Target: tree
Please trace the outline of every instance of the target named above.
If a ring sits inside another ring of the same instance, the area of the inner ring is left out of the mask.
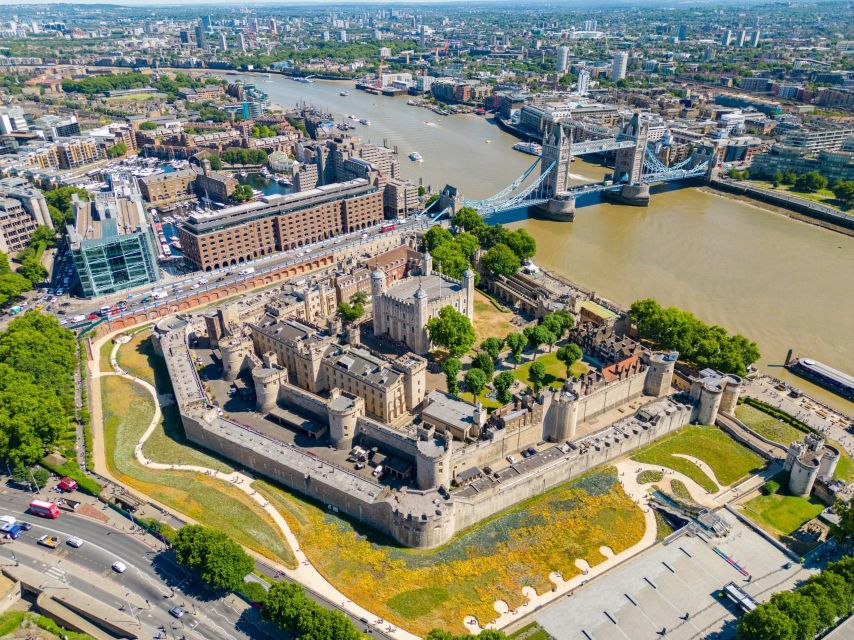
[[[452,219],[452,224],[478,236],[480,232],[488,226],[476,209],[469,207],[463,207],[456,212]]]
[[[797,640],[797,628],[794,621],[769,602],[747,613],[738,621],[736,640]]]
[[[231,196],[232,199],[238,202],[245,202],[253,197],[253,191],[250,185],[244,184],[238,184],[235,188]]]
[[[530,332],[529,339],[536,347],[538,347],[545,344],[551,346],[557,341],[557,336],[544,325],[538,325]]]
[[[123,156],[128,152],[128,148],[126,144],[122,142],[120,142],[106,149],[107,156],[110,158],[117,158]]]
[[[451,306],[444,306],[437,316],[428,320],[427,328],[431,343],[446,348],[452,356],[460,356],[471,348],[475,340],[475,333],[471,322],[467,316],[459,312]]]
[[[441,365],[446,378],[446,384],[448,391],[451,395],[457,395],[459,391],[459,383],[457,377],[461,368],[461,363],[459,359],[455,358],[449,358]]]
[[[472,366],[481,370],[487,374],[488,379],[491,379],[494,372],[495,367],[493,358],[487,352],[480,352],[472,359]]]
[[[479,368],[471,368],[466,374],[464,379],[467,389],[475,396],[479,396],[488,380],[488,374]]]
[[[283,629],[294,634],[302,640],[359,640],[363,637],[346,616],[337,611],[327,609],[308,598],[300,585],[286,582],[277,582],[269,589],[262,605],[262,614]]]
[[[199,525],[188,525],[179,529],[172,543],[178,562],[197,572],[205,583],[218,590],[234,591],[240,587],[245,577],[254,567],[254,560],[223,531]]]
[[[529,378],[533,386],[535,394],[538,393],[542,386],[545,378],[546,372],[545,366],[542,362],[536,361],[531,364],[529,371]]]
[[[798,176],[794,183],[794,190],[805,193],[812,193],[826,188],[829,180],[816,171],[811,171]]]
[[[508,234],[503,243],[507,245],[517,256],[521,260],[527,259],[533,257],[536,252],[536,241],[525,229],[517,229]]]
[[[450,277],[458,280],[462,278],[462,274],[470,267],[469,259],[462,253],[454,241],[450,241],[439,245],[431,252],[434,260],[434,268],[444,274]]]
[[[18,270],[18,273],[33,284],[41,282],[47,277],[48,273],[47,269],[37,260],[33,257],[28,257],[23,260],[21,265]]]
[[[510,388],[513,384],[515,379],[513,375],[510,371],[503,371],[496,376],[493,381],[493,386],[496,391],[498,401],[503,404],[507,404],[511,399]]]
[[[493,362],[497,362],[499,356],[504,344],[504,341],[495,337],[490,337],[481,342],[480,348],[490,356]]]
[[[364,307],[360,304],[353,304],[346,302],[340,302],[337,308],[337,312],[344,322],[348,324],[351,324],[357,321],[364,313]]]
[[[833,192],[835,197],[846,206],[850,207],[850,206],[854,205],[854,180],[847,181],[838,181],[833,187]]]
[[[423,250],[433,253],[436,248],[437,247],[445,243],[449,243],[453,241],[453,235],[445,228],[439,225],[432,226],[422,237]]]
[[[215,171],[221,170],[223,165],[222,161],[220,157],[215,155],[207,156],[207,158],[210,164],[211,169]]]
[[[463,232],[456,235],[454,239],[453,244],[461,254],[465,256],[467,260],[472,261],[479,246],[479,239],[474,235],[467,232]]]
[[[771,597],[770,602],[782,613],[786,615],[795,623],[797,640],[814,640],[820,626],[819,614],[816,604],[809,598],[798,592],[778,592]]]
[[[34,244],[43,243],[47,246],[54,246],[56,239],[56,233],[54,229],[45,225],[41,225],[34,230],[30,238],[30,244]]]
[[[568,380],[571,376],[571,368],[576,362],[582,358],[583,353],[580,347],[573,342],[558,349],[556,356],[566,367]]]
[[[144,131],[153,131],[157,129],[157,124],[153,122],[149,121],[145,121],[139,124],[139,130]]]
[[[524,335],[520,333],[509,333],[505,340],[513,356],[514,362],[518,364],[525,347],[528,342],[528,338]]]
[[[484,269],[494,276],[512,277],[518,272],[521,266],[521,262],[519,258],[507,245],[501,244],[497,244],[487,250],[481,259],[481,263]]]
[[[550,313],[542,318],[541,324],[546,327],[556,335],[558,339],[562,338],[565,332],[565,327],[563,319],[555,313]]]

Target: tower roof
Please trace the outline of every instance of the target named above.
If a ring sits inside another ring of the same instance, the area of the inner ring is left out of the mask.
[[[372,272],[371,277],[372,280],[382,280],[386,277],[384,273],[381,269],[377,268]]]

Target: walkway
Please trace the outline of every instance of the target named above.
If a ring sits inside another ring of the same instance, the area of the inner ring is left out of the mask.
[[[240,472],[227,474],[216,470],[194,465],[177,465],[160,463],[149,460],[142,453],[143,446],[160,423],[162,416],[155,387],[146,381],[131,375],[119,367],[116,357],[120,344],[115,344],[110,354],[110,363],[114,372],[100,372],[99,356],[101,346],[110,336],[98,340],[93,346],[94,359],[90,364],[90,378],[94,381],[102,377],[118,376],[138,384],[150,394],[154,402],[155,412],[150,424],[135,446],[135,457],[139,463],[151,469],[184,471],[205,474],[231,484],[248,495],[275,523],[298,563],[294,570],[274,563],[274,567],[296,582],[308,588],[332,602],[341,603],[340,607],[353,616],[373,621],[382,619],[350,600],[323,577],[310,562],[301,549],[298,541],[279,512],[250,486],[254,479]],[[96,445],[95,465],[108,478],[102,430]],[[387,624],[382,629],[385,634],[398,640],[419,640],[417,636]],[[103,425],[100,393],[93,395],[98,397],[96,412],[93,402],[92,425]]]

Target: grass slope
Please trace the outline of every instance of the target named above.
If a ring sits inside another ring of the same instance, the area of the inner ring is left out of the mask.
[[[545,367],[546,372],[544,380],[545,385],[553,388],[558,389],[563,385],[566,379],[566,367],[557,357],[556,353],[557,349],[540,356],[533,361],[527,362],[513,370],[514,377],[529,386],[533,386],[529,376],[531,365],[536,361],[541,362]],[[573,377],[578,378],[587,371],[588,366],[579,360],[572,366],[572,373]]]
[[[684,474],[712,493],[717,492],[718,488],[714,481],[695,464],[688,460],[672,455],[676,453],[692,456],[708,464],[719,481],[729,486],[764,465],[762,458],[738,443],[716,427],[689,425],[634,454],[631,459],[641,462],[668,467]]]
[[[747,404],[742,404],[736,407],[736,417],[758,434],[768,439],[788,447],[793,442],[802,439],[805,434],[799,430]]]
[[[745,503],[743,508],[746,515],[774,534],[781,535],[788,535],[800,528],[803,524],[820,514],[824,507],[818,500],[780,494],[773,495],[760,495]]]

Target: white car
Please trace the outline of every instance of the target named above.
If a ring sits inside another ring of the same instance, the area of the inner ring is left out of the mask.
[[[124,573],[127,569],[127,565],[121,561],[117,561],[112,564],[112,568],[115,572],[120,573]]]
[[[70,537],[66,542],[67,545],[76,548],[80,548],[83,544],[83,540],[78,537]]]

